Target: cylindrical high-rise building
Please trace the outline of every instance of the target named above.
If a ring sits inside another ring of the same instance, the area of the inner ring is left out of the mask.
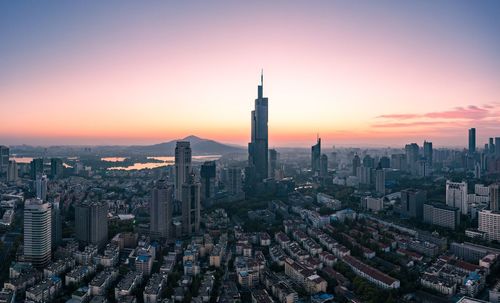
[[[50,262],[51,256],[51,228],[52,224],[51,217],[51,205],[39,199],[30,199],[25,201],[24,210],[24,255],[26,260],[30,262],[36,267],[44,267]]]

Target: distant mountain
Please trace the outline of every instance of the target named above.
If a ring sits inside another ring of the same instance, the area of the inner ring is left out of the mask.
[[[191,146],[192,151],[194,155],[207,155],[236,153],[243,152],[244,148],[242,147],[224,144],[213,140],[205,139],[192,135],[191,135],[182,139],[173,140],[168,142],[145,146],[131,146],[127,148],[134,153],[138,153],[156,155],[174,155],[176,143],[178,141],[189,141]]]

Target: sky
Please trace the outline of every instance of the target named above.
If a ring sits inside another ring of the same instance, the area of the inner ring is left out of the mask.
[[[0,145],[30,144],[43,145],[66,144],[150,144],[193,135],[234,144],[247,144],[250,136],[250,112],[254,106],[261,69],[264,69],[264,93],[269,99],[269,146],[308,146],[314,144],[318,132],[325,145],[350,146],[400,146],[409,142],[432,141],[435,146],[467,146],[467,128],[476,127],[479,147],[490,137],[500,136],[500,1],[260,1],[0,1]]]

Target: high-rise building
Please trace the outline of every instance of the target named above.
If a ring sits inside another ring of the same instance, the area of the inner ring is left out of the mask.
[[[4,177],[6,177],[9,161],[10,153],[10,149],[6,146],[1,146],[0,144],[0,179]]]
[[[52,224],[51,219],[51,205],[39,199],[29,199],[25,201],[24,210],[24,255],[25,259],[37,267],[44,267],[50,262],[51,256],[51,228]]]
[[[488,147],[489,147],[489,151],[491,154],[495,153],[495,149],[494,138],[489,138],[489,142]]]
[[[405,146],[406,160],[407,168],[412,174],[416,174],[417,170],[417,162],[419,158],[419,148],[418,144],[414,143],[410,143],[412,144],[408,144]]]
[[[36,197],[41,200],[46,201],[47,197],[48,180],[46,175],[38,175],[35,182],[36,193]]]
[[[17,164],[15,160],[10,160],[9,163],[7,173],[7,181],[10,182],[16,182],[18,179],[18,168]]]
[[[500,184],[491,184],[489,187],[489,192],[490,210],[495,211],[500,211]]]
[[[182,185],[182,226],[183,234],[188,236],[199,233],[200,223],[200,210],[201,206],[200,195],[200,191],[201,185],[194,180],[194,175],[189,175],[187,182]]]
[[[62,240],[62,222],[61,213],[59,205],[59,202],[55,202],[51,203],[51,210],[52,208],[51,215],[51,231],[52,247],[56,247],[61,244]]]
[[[406,159],[406,155],[404,154],[394,154],[392,155],[391,156],[391,168],[403,171],[405,171],[407,170]]]
[[[467,182],[454,182],[447,180],[446,185],[446,205],[459,208],[461,211],[461,213],[466,215],[468,212],[468,206],[467,195],[468,197]]]
[[[188,178],[191,173],[191,168],[192,152],[190,146],[190,142],[186,141],[179,141],[176,143],[175,154],[175,175],[176,173],[175,182],[175,198],[178,200],[182,200],[182,185],[186,182]]]
[[[30,164],[30,175],[32,180],[36,180],[36,179],[39,175],[43,174],[44,166],[43,159],[41,158],[35,158],[37,159],[33,159]]]
[[[317,139],[317,143],[311,147],[311,168],[313,173],[318,173],[320,172],[321,150],[321,138],[318,137]]]
[[[494,146],[495,154],[496,156],[500,156],[500,137],[495,137],[495,141]]]
[[[390,168],[391,166],[391,161],[389,157],[385,156],[384,156],[380,158],[379,163],[379,164],[382,169],[386,168]]]
[[[248,145],[249,161],[249,166],[253,168],[253,172],[255,175],[255,180],[259,182],[268,177],[268,98],[263,97],[263,74],[261,74],[261,85],[258,86],[258,97],[255,101],[255,108],[251,113],[251,141]]]
[[[373,169],[369,167],[361,166],[357,168],[357,175],[359,182],[359,184],[366,185],[371,185],[372,181],[372,173],[371,173]]]
[[[325,177],[328,176],[328,158],[326,154],[322,154],[320,158],[320,169],[319,174],[321,177]]]
[[[156,239],[161,238],[168,239],[173,235],[172,226],[173,206],[174,200],[173,196],[174,192],[173,186],[169,185],[166,180],[157,180],[153,188],[150,206],[150,228],[151,236]]]
[[[431,166],[432,166],[433,162],[433,147],[432,142],[424,141],[423,147],[424,151],[424,157],[426,162]]]
[[[276,171],[278,168],[278,163],[279,153],[274,149],[270,149],[269,152],[269,171],[268,176],[271,178],[275,178],[276,176]]]
[[[203,202],[208,200],[214,197],[215,195],[216,164],[215,161],[205,161],[201,166],[200,172],[201,180],[201,201]]]
[[[352,162],[352,168],[353,170],[352,174],[353,176],[357,176],[358,170],[359,166],[360,168],[361,162],[360,157],[356,154],[353,159]]]
[[[363,166],[366,167],[371,168],[375,168],[375,162],[374,157],[373,159],[370,155],[366,155],[363,159]]]
[[[55,179],[59,178],[63,176],[63,163],[62,159],[58,158],[52,158],[51,161],[51,174],[50,174],[53,179]]]
[[[236,195],[241,193],[242,191],[242,180],[241,169],[237,167],[229,167],[227,170],[227,181],[226,188],[228,192],[232,195]]]
[[[423,221],[429,224],[441,226],[446,228],[455,229],[460,223],[460,210],[455,207],[451,207],[441,203],[428,204],[426,203],[423,207]]]
[[[470,128],[468,132],[468,150],[469,154],[474,154],[476,151],[476,129],[474,128]]]
[[[108,237],[108,218],[107,220],[108,209],[107,204],[98,202],[85,202],[75,206],[75,228],[77,240],[86,244],[92,244],[100,246],[104,245]]]
[[[483,210],[478,212],[478,230],[486,234],[486,238],[490,241],[497,240],[495,241],[500,241],[500,213],[495,211],[487,210]]]
[[[382,169],[377,169],[375,173],[375,178],[376,190],[378,193],[385,194],[385,171]]]
[[[401,191],[401,214],[408,217],[416,218],[421,219],[423,215],[423,206],[426,201],[427,197],[426,191],[422,190],[414,189],[406,189]]]

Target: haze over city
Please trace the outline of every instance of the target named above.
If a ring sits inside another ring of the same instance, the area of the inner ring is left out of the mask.
[[[480,6],[471,1],[409,2],[387,1],[365,1],[269,2],[265,1],[155,2],[146,4],[125,1],[87,2],[5,2],[0,3],[0,104],[2,109],[0,139],[3,144],[64,145],[152,144],[182,138],[191,134],[231,144],[246,145],[250,136],[249,112],[257,93],[254,87],[259,83],[260,71],[264,68],[264,93],[269,99],[269,146],[309,146],[319,132],[325,145],[352,146],[401,146],[410,141],[432,140],[435,146],[466,147],[466,128],[477,127],[477,141],[483,143],[500,132],[500,94],[500,4],[496,1],[482,1]]]

